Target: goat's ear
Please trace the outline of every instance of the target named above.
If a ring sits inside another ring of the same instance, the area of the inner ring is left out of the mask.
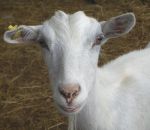
[[[113,38],[121,36],[129,32],[134,26],[136,21],[135,16],[133,13],[127,13],[116,17],[114,17],[107,21],[101,23],[102,31],[103,32],[105,37],[108,38]]]
[[[22,25],[14,29],[9,30],[5,32],[3,38],[5,42],[13,44],[20,43],[25,43],[36,42],[38,40],[41,27],[42,27],[42,25],[32,26],[28,26]]]

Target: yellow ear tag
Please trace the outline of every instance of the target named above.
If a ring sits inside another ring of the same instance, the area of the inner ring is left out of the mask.
[[[19,27],[16,25],[15,26],[9,25],[8,28],[10,31],[16,30],[14,34],[12,35],[12,39],[16,39],[20,37],[21,35],[21,30],[17,28]]]
[[[9,30],[13,30],[17,29],[18,26],[16,24],[15,26],[9,25],[8,28]]]

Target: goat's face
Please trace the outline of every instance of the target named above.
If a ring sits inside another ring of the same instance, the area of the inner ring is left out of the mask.
[[[57,12],[55,16],[54,16],[48,21],[43,25],[43,35],[45,40],[46,38],[45,44],[48,45],[46,48],[43,48],[45,60],[47,62],[50,74],[53,84],[54,98],[57,103],[62,110],[69,112],[76,112],[77,108],[81,108],[85,101],[92,86],[94,86],[96,71],[100,45],[93,45],[97,42],[95,37],[101,36],[103,39],[103,33],[102,33],[100,24],[94,19],[87,17],[81,12],[76,13],[70,16],[67,15],[61,12]]]
[[[82,12],[78,12],[72,15],[68,15],[61,11],[58,11],[50,20],[46,21],[43,25],[35,26],[20,26],[17,30],[7,31],[4,36],[4,40],[10,43],[15,43],[24,42],[35,41],[39,42],[42,48],[43,48],[44,58],[48,66],[53,88],[53,92],[54,98],[58,107],[62,111],[67,114],[72,114],[80,111],[86,102],[88,95],[95,83],[96,78],[96,74],[97,64],[99,53],[100,48],[109,38],[113,37],[117,37],[126,33],[129,32],[134,25],[135,21],[134,15],[130,13],[116,17],[115,17],[108,21],[103,22],[99,22],[92,18],[88,17]],[[21,35],[15,39],[13,37],[18,33],[18,29]]]

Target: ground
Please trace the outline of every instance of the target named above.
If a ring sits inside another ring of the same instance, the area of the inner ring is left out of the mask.
[[[107,44],[103,46],[102,53],[99,60],[99,65],[102,65],[119,56],[128,52],[136,49],[140,49],[144,48],[150,39],[150,0],[97,0],[97,4],[92,4],[84,0],[81,1],[77,0],[13,0],[1,0],[0,3],[0,130],[65,130],[67,126],[66,118],[61,115],[56,109],[53,102],[51,91],[48,78],[47,68],[44,63],[42,57],[40,47],[37,45],[14,45],[6,44],[2,39],[4,31],[7,30],[8,25],[18,25],[22,24],[29,25],[34,25],[39,24],[53,15],[56,10],[62,10],[68,13],[72,13],[79,10],[83,10],[87,15],[92,16],[100,20],[106,20],[111,17],[127,12],[134,12],[137,19],[137,23],[133,30],[127,35],[120,38],[110,40]]]

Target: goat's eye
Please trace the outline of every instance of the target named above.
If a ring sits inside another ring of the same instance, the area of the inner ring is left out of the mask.
[[[104,34],[99,34],[101,35],[97,35],[94,43],[92,46],[93,48],[95,45],[99,45],[104,38]]]
[[[49,48],[45,41],[39,41],[39,43],[41,47],[49,50]]]

